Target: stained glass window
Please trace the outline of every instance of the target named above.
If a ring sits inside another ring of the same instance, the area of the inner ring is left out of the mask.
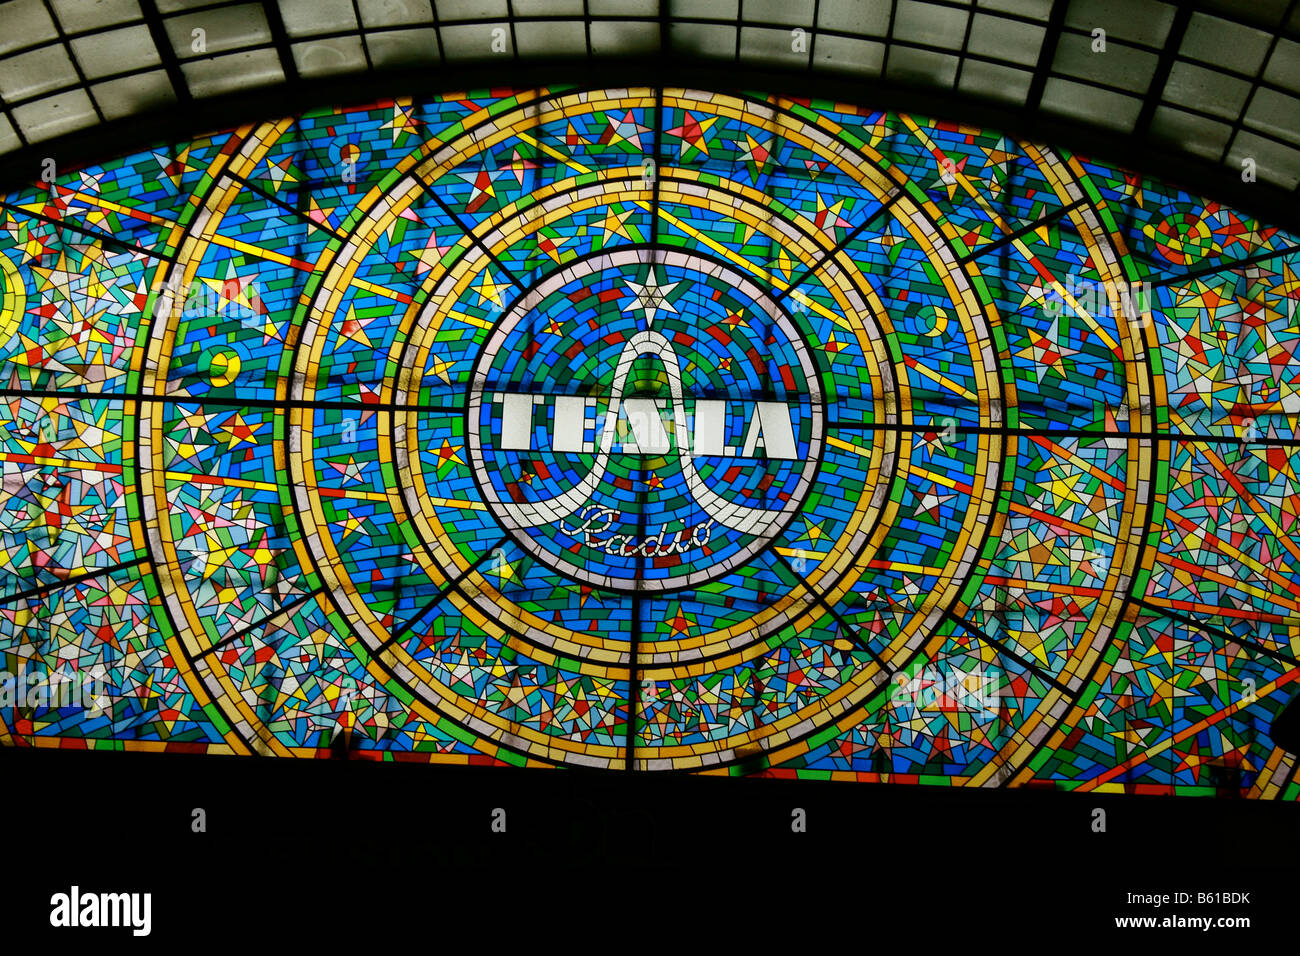
[[[975,785],[1297,797],[1293,757],[1272,743],[1268,727],[1294,691],[1299,566],[1297,238],[1240,212],[1102,162],[984,130],[827,101],[689,90],[555,88],[474,92],[311,112],[142,152],[8,195],[0,208],[0,370],[4,479],[0,502],[0,739],[6,744],[313,757],[343,751],[378,758]]]

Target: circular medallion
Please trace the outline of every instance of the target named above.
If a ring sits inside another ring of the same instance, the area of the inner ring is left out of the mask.
[[[1028,562],[1079,552],[1078,594],[1099,593],[1072,651],[1071,667],[1091,667],[1118,615],[1102,605],[1123,592],[1129,526],[1113,528],[1106,565],[1076,548],[1069,552],[1021,524],[1077,483],[1144,447],[1112,436],[1103,445],[1062,433],[1043,410],[1058,401],[1061,362],[1082,353],[1052,347],[1060,327],[1008,331],[982,281],[973,252],[987,238],[942,206],[958,192],[875,150],[881,134],[863,115],[837,114],[841,123],[775,97],[769,101],[688,91],[531,92],[463,117],[452,99],[442,105],[454,119],[388,155],[389,169],[310,218],[321,237],[288,268],[306,268],[312,278],[287,294],[273,283],[258,289],[286,323],[254,318],[191,357],[173,319],[152,330],[159,381],[207,390],[194,397],[242,402],[249,382],[267,381],[266,410],[216,418],[240,456],[255,435],[275,444],[275,466],[225,492],[229,519],[245,521],[250,496],[288,529],[249,538],[266,552],[292,555],[294,567],[268,572],[264,605],[289,608],[298,637],[356,660],[356,692],[387,695],[429,738],[530,761],[695,770],[745,762],[756,753],[790,759],[879,713],[898,672],[948,659],[968,669],[998,661],[970,627],[992,631],[999,595],[1026,587]],[[240,629],[215,651],[214,621],[230,588],[205,568],[163,594],[196,670],[241,736],[277,749],[255,703],[247,703],[242,660],[267,653]],[[1026,145],[1019,161],[1044,172],[1091,262],[1112,282],[1119,262],[1061,162]],[[195,259],[201,249],[227,249],[222,214],[241,190],[237,178],[216,176],[183,280],[205,271],[224,289],[235,279]],[[1128,328],[1098,325],[1083,337],[1124,355],[1132,381],[1097,386],[1114,407],[1142,408],[1143,345]],[[170,527],[205,505],[156,476],[148,498],[154,548],[187,561]],[[150,406],[142,442],[150,448],[187,437],[202,413]],[[288,146],[273,127],[229,161],[240,176],[253,167],[283,169]],[[1122,482],[1088,490],[1088,504],[1130,512]],[[1015,741],[991,749],[977,771],[989,778],[1017,755]],[[1052,686],[1023,724],[1027,735],[1059,707]],[[1007,354],[1037,363],[1033,377],[1017,376]],[[663,152],[648,158],[654,125],[662,125]],[[1082,534],[1078,515],[1052,534]],[[243,611],[239,627],[254,627],[258,608]]]
[[[474,368],[467,410],[468,450],[479,489],[492,514],[524,549],[561,575],[612,590],[666,591],[714,580],[750,560],[785,528],[803,505],[817,470],[824,438],[825,410],[811,348],[780,306],[750,280],[723,265],[675,252],[629,249],[586,259],[549,275],[518,298],[482,346]]]

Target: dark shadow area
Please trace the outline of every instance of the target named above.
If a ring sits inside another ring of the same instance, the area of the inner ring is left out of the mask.
[[[1,919],[12,940],[47,928],[51,896],[75,884],[87,890],[152,892],[155,941],[191,940],[199,925],[205,938],[264,942],[331,933],[338,919],[364,933],[378,926],[450,939],[436,926],[481,917],[508,933],[620,913],[653,912],[655,933],[696,925],[702,914],[747,913],[753,929],[772,922],[774,932],[828,920],[850,937],[869,938],[877,921],[910,926],[921,940],[973,933],[989,941],[1049,933],[1089,939],[1115,932],[1115,916],[1177,912],[1251,916],[1253,930],[1218,934],[1224,947],[1291,933],[1300,819],[1291,805],[1251,801],[1065,793],[1041,788],[1007,791],[635,773],[430,766],[360,759],[333,761],[7,749],[0,753],[0,814],[23,825],[6,827]],[[1250,904],[1142,908],[1128,901],[1128,893],[1247,892]],[[206,833],[193,832],[193,809],[206,811]],[[794,809],[804,810],[806,833],[791,832]],[[1095,832],[1096,810],[1105,810],[1106,832]]]

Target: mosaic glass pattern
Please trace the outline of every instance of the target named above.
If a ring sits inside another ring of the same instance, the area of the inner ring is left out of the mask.
[[[0,507],[0,739],[8,745],[692,771],[828,779],[1297,798],[1294,759],[1271,742],[1268,727],[1294,691],[1300,604],[1296,417],[1300,407],[1297,239],[1218,204],[1112,166],[979,129],[826,101],[692,91],[549,89],[464,93],[313,112],[147,151],[7,195],[0,207],[0,435],[4,479]]]

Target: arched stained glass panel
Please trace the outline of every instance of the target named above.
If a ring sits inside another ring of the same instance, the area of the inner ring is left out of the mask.
[[[686,90],[557,88],[466,93],[319,111],[133,155],[9,195],[0,214],[0,456],[0,654],[6,669],[3,743],[314,756],[343,749],[389,758],[922,782],[1296,797],[1292,758],[1269,740],[1269,725],[1293,692],[1300,573],[1296,238],[1247,215],[1115,167],[994,132],[829,102]]]

